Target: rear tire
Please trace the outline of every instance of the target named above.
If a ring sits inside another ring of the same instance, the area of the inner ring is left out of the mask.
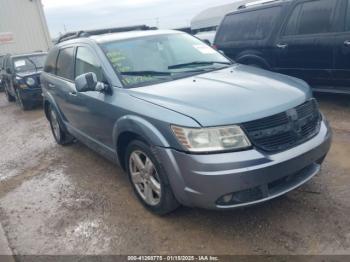
[[[74,137],[71,136],[68,132],[63,129],[60,123],[58,114],[57,113],[50,105],[48,111],[49,112],[48,117],[49,115],[49,120],[52,133],[56,142],[60,145],[66,145],[70,144],[74,141]]]
[[[151,212],[160,215],[164,215],[172,212],[180,206],[174,195],[163,167],[149,146],[143,142],[135,140],[128,145],[126,154],[125,163],[129,178],[135,193],[140,202]]]

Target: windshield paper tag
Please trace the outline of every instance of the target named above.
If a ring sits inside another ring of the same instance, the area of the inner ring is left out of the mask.
[[[16,68],[21,67],[26,65],[26,61],[24,60],[17,60],[19,61],[15,61],[15,63],[14,63]]]
[[[204,45],[193,45],[194,49],[195,48],[203,54],[215,54],[215,50],[206,45],[202,44]]]

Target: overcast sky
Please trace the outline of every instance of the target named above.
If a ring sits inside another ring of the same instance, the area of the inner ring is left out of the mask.
[[[157,26],[157,21],[160,28],[174,28],[188,26],[192,18],[201,11],[209,7],[216,6],[222,4],[231,3],[235,0],[140,0],[42,0],[44,5],[44,9],[50,31],[52,37],[57,37],[60,32],[80,30],[83,29],[93,29],[107,27],[114,27],[141,24],[146,24],[152,26]]]

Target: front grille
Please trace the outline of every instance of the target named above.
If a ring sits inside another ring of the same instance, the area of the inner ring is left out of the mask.
[[[314,99],[312,99],[297,107],[285,112],[261,119],[249,122],[243,124],[243,127],[254,146],[265,151],[272,152],[278,152],[286,150],[305,142],[318,134],[320,129],[321,117],[317,103]]]

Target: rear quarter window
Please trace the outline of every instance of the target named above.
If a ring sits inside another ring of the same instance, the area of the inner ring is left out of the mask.
[[[272,30],[275,23],[281,11],[281,7],[277,6],[279,7],[274,7],[232,14],[225,17],[220,27],[218,34],[217,41],[221,43],[224,42],[236,41],[253,40],[261,40],[265,39],[269,35]]]
[[[316,1],[312,1],[298,4],[294,9],[287,23],[283,34],[287,36],[292,35],[305,35],[312,34],[329,33],[334,31],[334,16],[336,11],[336,7],[337,1],[333,0],[320,0]]]
[[[73,80],[74,78],[74,48],[72,47],[68,47],[70,48],[61,49],[58,56],[57,63],[56,75],[69,80]]]

